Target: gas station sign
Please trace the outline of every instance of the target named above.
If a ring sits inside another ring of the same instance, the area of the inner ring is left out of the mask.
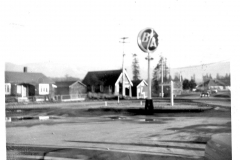
[[[150,53],[154,52],[157,49],[158,45],[158,34],[151,28],[146,28],[139,32],[137,41],[138,43],[138,45],[143,52]]]

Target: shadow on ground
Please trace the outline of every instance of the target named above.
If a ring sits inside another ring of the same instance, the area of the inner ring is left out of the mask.
[[[200,151],[204,151],[204,149],[202,148],[191,147],[181,146],[168,145],[152,144],[136,143],[122,143],[110,142],[90,141],[68,141],[70,140],[66,141],[67,142],[83,143],[90,144],[100,144],[107,145],[105,144],[114,145],[118,145],[135,146],[152,147],[165,148],[172,149],[170,148],[175,149],[182,149],[191,150]],[[195,142],[191,142],[189,143],[193,143]],[[180,143],[179,140],[178,143]],[[170,141],[173,142],[175,141]],[[183,142],[186,143],[188,142]],[[166,140],[165,142],[167,142]]]
[[[231,122],[226,122],[228,123],[221,124],[217,124],[211,123],[213,124],[206,124],[190,125],[185,127],[179,128],[168,128],[168,130],[172,130],[177,132],[174,134],[182,132],[195,133],[199,133],[197,134],[204,133],[209,133],[213,134],[218,133],[231,133]]]

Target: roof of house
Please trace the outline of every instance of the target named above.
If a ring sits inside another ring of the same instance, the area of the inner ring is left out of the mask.
[[[215,79],[210,79],[208,80],[207,80],[203,83],[199,85],[199,87],[204,86],[226,86],[225,83],[222,82],[222,81]]]
[[[230,79],[222,79],[219,81],[223,82],[226,86],[231,86],[231,82]]]
[[[58,88],[61,87],[68,87],[74,84],[75,83],[79,83],[83,85],[84,86],[86,85],[79,81],[57,81],[59,82],[55,82],[55,84]]]
[[[134,87],[139,85],[142,81],[145,81],[143,80],[132,80],[133,85]]]
[[[114,85],[115,83],[118,79],[118,78],[122,72],[121,68],[120,70],[115,70],[99,71],[94,71],[88,72],[86,76],[85,77],[82,82],[87,85]]]
[[[44,83],[51,84],[55,82],[53,81],[44,75],[45,74],[40,73],[24,72],[19,72],[5,71],[5,83],[18,83],[16,84],[23,83],[36,84],[40,83]]]

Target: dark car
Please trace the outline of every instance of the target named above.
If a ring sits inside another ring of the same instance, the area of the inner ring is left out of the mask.
[[[210,91],[203,91],[202,93],[201,91],[200,97],[209,97],[210,95]]]

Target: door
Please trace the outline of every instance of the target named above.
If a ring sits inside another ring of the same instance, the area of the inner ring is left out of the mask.
[[[22,97],[26,97],[27,96],[26,92],[27,92],[26,86],[23,86],[22,84]]]

